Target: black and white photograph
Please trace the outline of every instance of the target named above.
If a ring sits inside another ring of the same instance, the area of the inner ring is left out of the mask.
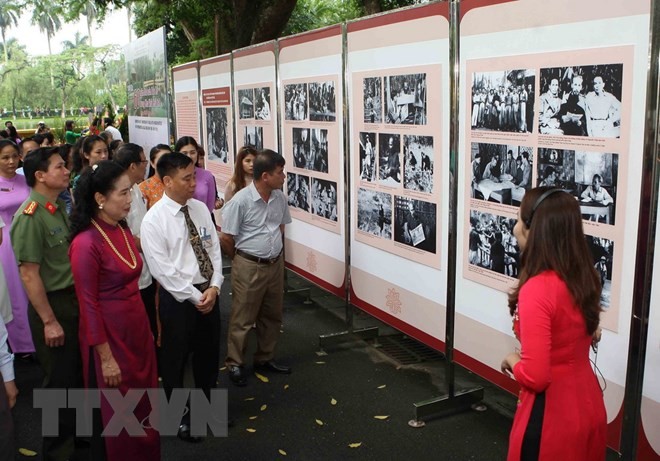
[[[263,150],[263,127],[257,126],[244,126],[243,146],[251,146],[258,150]]]
[[[426,73],[416,74],[400,75],[385,77],[385,87],[384,91],[385,103],[385,118],[387,124],[427,125],[427,88]]]
[[[400,158],[401,150],[401,134],[395,134],[379,133],[378,143],[379,151],[379,161],[378,165],[379,171],[379,184],[395,187],[399,186],[402,180],[401,175],[401,162]]]
[[[336,106],[335,85],[334,81],[327,81],[323,82],[314,82],[309,84],[309,117],[311,121],[332,122],[336,121]]]
[[[315,171],[323,173],[328,173],[328,129],[322,129],[312,128],[310,131],[310,157],[306,163],[306,168]]]
[[[475,72],[472,76],[471,129],[476,130],[497,131],[517,133],[529,133],[533,131],[535,88],[535,69],[513,69],[490,72]]]
[[[360,132],[358,137],[359,141],[360,171],[360,180],[371,182],[375,181],[376,163],[376,133]]]
[[[255,103],[254,105],[255,109],[254,114],[256,120],[271,120],[270,92],[270,87],[263,87],[261,88],[254,88]]]
[[[404,174],[404,187],[405,189],[428,193],[432,193],[433,189],[434,143],[432,136],[403,135],[403,142]]]
[[[293,120],[300,121],[308,119],[308,114],[307,103],[308,99],[307,88],[307,83],[302,83],[298,84],[284,85],[285,109],[285,120]]]
[[[337,222],[338,218],[337,213],[337,183],[312,177],[312,213],[326,219]]]
[[[498,203],[506,205],[519,207],[526,191],[532,187],[532,180],[533,148],[525,146],[493,144],[487,143],[471,143],[471,197],[475,199]]]
[[[586,235],[586,239],[592,255],[594,267],[599,275],[602,286],[601,301],[601,306],[606,309],[610,307],[611,303],[611,292],[614,248],[614,242],[608,239]]]
[[[251,89],[238,89],[238,98],[240,119],[253,119],[255,114],[254,109],[254,89],[250,88]]]
[[[363,78],[363,99],[364,119],[364,123],[382,123],[382,78],[378,77]]]
[[[603,64],[597,65],[550,68],[540,69],[540,96],[539,133],[548,135],[569,136],[583,136],[601,138],[620,138],[623,64]]]
[[[614,153],[587,152],[564,149],[539,148],[537,182],[539,186],[557,187],[565,190],[577,199],[581,209],[583,219],[606,224],[614,225],[616,212],[616,198],[618,190],[618,167],[619,155]]]
[[[392,195],[386,193],[360,188],[358,191],[358,229],[373,235],[389,240],[392,238]]]
[[[431,253],[436,253],[436,246],[437,230],[436,226],[437,208],[437,204],[400,196],[395,196],[395,214],[394,241]]]
[[[470,227],[468,245],[468,260],[469,264],[490,270],[516,279],[519,274],[520,252],[519,244],[512,232],[517,220],[514,218],[510,218],[476,210],[470,210]]]
[[[308,169],[312,169],[308,164],[311,160],[310,128],[292,128],[293,156],[295,168]]]
[[[214,108],[206,108],[206,115],[207,143],[207,153],[209,161],[216,161],[224,163],[228,163],[228,153],[229,149],[227,136],[228,132],[227,113],[227,108],[223,107],[218,107]]]
[[[294,207],[310,213],[310,180],[309,176],[291,173],[287,173],[287,184],[288,204],[292,207]]]

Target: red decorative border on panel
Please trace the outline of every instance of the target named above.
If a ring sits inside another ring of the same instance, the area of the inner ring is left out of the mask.
[[[637,460],[642,461],[660,461],[660,454],[656,452],[650,444],[647,437],[644,429],[643,424],[640,423],[638,443],[638,447]]]
[[[257,54],[269,51],[275,53],[275,40],[270,42],[265,43],[245,48],[240,49],[233,51],[234,57],[243,57]]]
[[[423,6],[406,9],[398,12],[380,14],[366,19],[348,23],[347,30],[349,33],[383,26],[391,24],[423,18],[435,15],[439,15],[449,19],[449,6],[448,2],[441,2]]]
[[[341,25],[335,25],[320,29],[309,32],[299,34],[294,36],[282,38],[283,39],[278,40],[281,48],[298,45],[300,44],[335,36],[341,34]]]
[[[307,279],[313,283],[319,286],[329,292],[341,298],[345,298],[345,283],[338,287],[333,285],[322,279],[288,262],[285,262],[285,267],[291,270],[300,276]]]
[[[228,61],[231,57],[231,53],[227,53],[227,54],[222,55],[210,58],[209,58],[199,61],[200,65],[200,67],[206,65],[215,63],[220,62]]]
[[[198,66],[198,61],[193,61],[195,62],[192,62],[173,67],[172,70],[173,73],[180,71],[195,68],[195,70]]]
[[[462,0],[459,5],[459,22],[462,21],[463,17],[470,11],[474,9],[496,5],[510,2],[515,0]]]

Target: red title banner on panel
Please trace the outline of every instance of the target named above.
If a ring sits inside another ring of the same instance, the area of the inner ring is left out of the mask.
[[[223,87],[219,88],[206,89],[202,90],[202,106],[226,106],[230,105],[231,92],[230,87]]]

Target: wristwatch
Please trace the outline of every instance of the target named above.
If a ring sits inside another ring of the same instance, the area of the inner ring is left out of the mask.
[[[215,286],[211,286],[211,288],[214,288],[216,292],[218,297],[220,297],[221,289],[219,287]]]

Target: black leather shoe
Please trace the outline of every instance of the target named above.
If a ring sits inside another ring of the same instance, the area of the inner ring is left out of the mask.
[[[186,442],[193,443],[198,443],[202,441],[201,437],[192,436],[190,432],[190,426],[187,424],[181,424],[178,431],[177,436],[180,439]]]
[[[286,366],[278,364],[271,360],[259,363],[257,362],[254,363],[254,371],[261,371],[272,372],[282,374],[291,374],[292,372],[291,367]]]
[[[247,380],[243,368],[239,366],[233,365],[229,367],[229,377],[232,382],[237,386],[242,387],[246,386]]]

